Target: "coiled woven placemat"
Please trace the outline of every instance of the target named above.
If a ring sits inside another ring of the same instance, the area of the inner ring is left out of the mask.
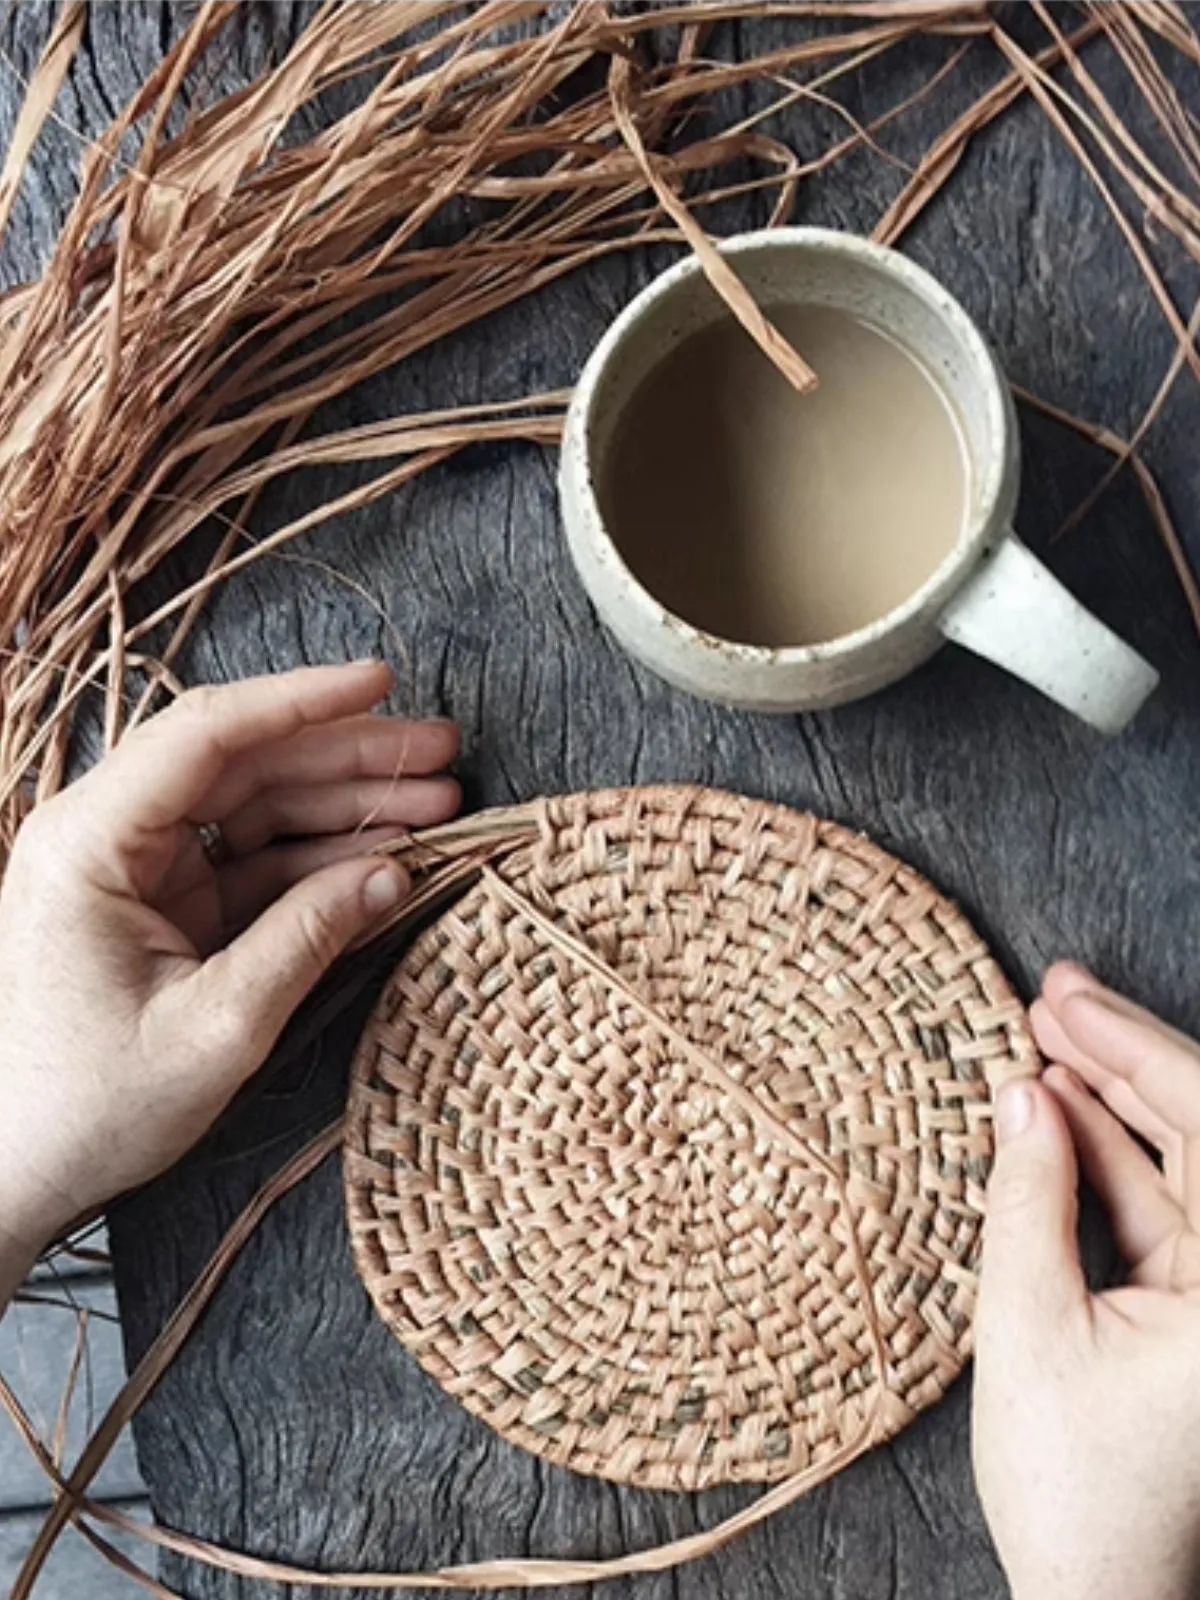
[[[845,828],[782,807],[706,790],[666,787],[574,795],[526,807],[527,828],[411,946],[388,985],[356,1055],[347,1127],[346,1186],[355,1260],[382,1317],[438,1383],[509,1440],[567,1467],[648,1488],[688,1490],[734,1481],[818,1480],[939,1397],[969,1353],[983,1197],[991,1156],[991,1093],[1004,1078],[1037,1070],[1023,1009],[964,916],[910,868]]]

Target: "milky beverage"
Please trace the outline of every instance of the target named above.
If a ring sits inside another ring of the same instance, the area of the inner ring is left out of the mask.
[[[968,495],[968,466],[959,427],[948,401],[921,364],[891,338],[846,311],[812,304],[766,307],[769,317],[819,375],[818,389],[798,395],[731,317],[691,334],[652,370],[629,402],[603,468],[597,491],[605,520],[625,561],[644,587],[677,616],[727,640],[767,646],[804,645],[836,638],[881,617],[914,593],[944,560],[959,536]]]

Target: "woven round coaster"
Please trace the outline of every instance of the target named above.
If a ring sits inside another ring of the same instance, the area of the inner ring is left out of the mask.
[[[565,796],[528,809],[536,826],[414,941],[387,987],[357,1051],[349,1108],[345,1166],[350,1229],[358,1268],[385,1322],[442,1387],[511,1442],[579,1471],[646,1487],[691,1490],[733,1481],[774,1482],[840,1460],[865,1427],[883,1439],[940,1396],[968,1356],[995,1086],[1038,1065],[1022,1007],[963,915],[916,873],[860,836],[806,814],[709,790],[654,788]]]

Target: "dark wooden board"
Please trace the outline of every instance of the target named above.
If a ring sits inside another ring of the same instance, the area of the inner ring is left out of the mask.
[[[1021,530],[1080,595],[1160,666],[1164,686],[1130,732],[1107,743],[1013,680],[951,647],[907,681],[865,703],[820,715],[771,719],[723,711],[675,692],[632,665],[598,626],[566,557],[556,511],[554,455],[533,449],[478,450],[383,504],[322,530],[300,550],[366,587],[389,621],[320,568],[271,560],[228,587],[212,607],[185,665],[189,679],[222,679],[391,648],[391,626],[405,642],[397,709],[454,715],[465,727],[464,777],[472,806],[606,784],[674,779],[716,784],[818,810],[863,828],[959,898],[1026,993],[1049,960],[1070,953],[1185,1026],[1200,1027],[1195,914],[1200,871],[1194,804],[1200,788],[1200,653],[1167,561],[1135,488],[1123,479],[1077,533],[1048,549],[1051,532],[1102,472],[1106,458],[1065,431],[1026,414]],[[711,1524],[749,1498],[735,1491],[680,1498],[625,1491],[552,1468],[504,1444],[437,1391],[377,1322],[349,1261],[337,1164],[331,1161],[268,1217],[135,1428],[139,1455],[159,1516],[169,1524],[257,1552],[324,1567],[414,1569],[494,1555],[619,1553]],[[1099,198],[1035,108],[1023,104],[982,137],[904,247],[944,279],[979,320],[1015,381],[1071,409],[1126,430],[1155,392],[1172,342]],[[629,1599],[997,1600],[1005,1592],[970,1482],[968,1393],[964,1384],[898,1440],[714,1558],[672,1573],[616,1583],[603,1592]],[[129,1355],[142,1352],[242,1204],[305,1136],[337,1111],[370,991],[179,1169],[113,1214],[111,1230]],[[612,259],[378,380],[330,412],[331,426],[431,403],[513,395],[570,382],[608,319],[667,257]],[[63,108],[79,130],[95,129],[179,22],[169,8],[98,6]],[[1148,451],[1195,557],[1200,555],[1198,400],[1181,385]],[[873,162],[854,160],[801,196],[796,219],[869,230],[900,180]],[[30,270],[67,195],[71,136],[54,129],[38,184],[18,215],[7,274]],[[944,47],[922,41],[873,65],[848,102],[857,109],[885,103],[901,73],[915,85]],[[228,77],[290,38],[300,13],[290,7],[252,7]],[[163,1574],[191,1597],[266,1596],[273,1589],[168,1559]],[[8,55],[27,64],[49,12],[30,6],[5,17]],[[331,489],[302,477],[282,485],[261,508],[267,528]],[[947,117],[936,102],[913,114],[892,147],[913,157]],[[960,69],[954,103],[965,104],[997,71],[982,44]],[[1196,290],[1178,259],[1167,266],[1186,313]],[[802,149],[814,146],[813,112],[797,113],[789,127]],[[745,49],[751,31],[725,30],[713,49]],[[5,77],[0,122],[11,125],[15,88]],[[722,218],[722,232],[761,219],[750,210]],[[1132,109],[1128,88],[1110,72],[1117,104]]]

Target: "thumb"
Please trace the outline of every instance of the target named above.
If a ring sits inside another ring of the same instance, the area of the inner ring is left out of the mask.
[[[246,1072],[254,1071],[269,1052],[288,1019],[340,954],[403,899],[409,888],[408,874],[397,863],[377,857],[364,856],[335,863],[305,877],[265,910],[239,937],[208,961],[202,970],[206,987],[221,1012],[234,1015],[239,1031],[239,1054],[253,1059],[243,1064]]]
[[[978,1320],[980,1341],[992,1334],[1004,1341],[1017,1329],[1058,1328],[1087,1304],[1087,1292],[1075,1235],[1077,1212],[1077,1164],[1069,1131],[1055,1097],[1039,1083],[1025,1080],[1006,1083],[997,1095],[995,1118],[997,1149],[987,1193]]]

